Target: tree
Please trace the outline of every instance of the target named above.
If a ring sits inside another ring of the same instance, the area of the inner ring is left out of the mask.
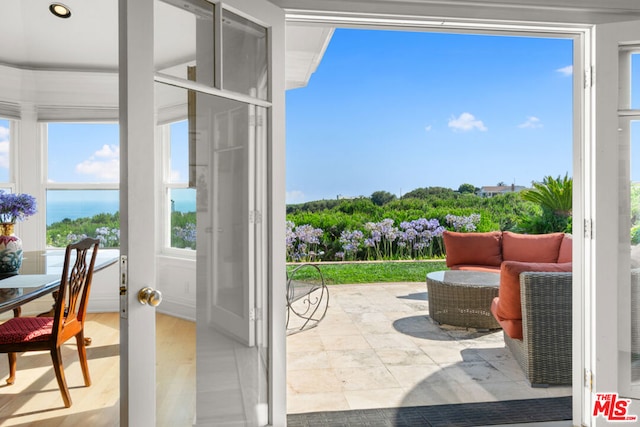
[[[413,198],[424,199],[431,195],[435,195],[441,197],[454,197],[454,192],[451,188],[440,187],[434,186],[436,187],[417,188],[407,193],[402,196],[403,199]]]
[[[530,201],[539,204],[543,209],[551,212],[556,215],[566,218],[572,215],[572,179],[566,173],[564,178],[559,177],[555,178],[549,176],[545,177],[541,183],[533,183],[533,189],[522,190],[521,195],[524,200]]]
[[[572,232],[572,179],[566,174],[564,178],[559,177],[555,178],[549,176],[545,177],[542,182],[534,182],[532,189],[523,190],[520,194],[522,199],[539,205],[542,211],[541,214],[530,216],[523,219],[519,226],[522,231],[534,234],[538,234],[556,232]]]
[[[395,195],[389,192],[385,191],[377,191],[371,194],[370,198],[371,200],[375,205],[382,206],[396,199]]]
[[[475,193],[476,191],[476,187],[471,184],[465,183],[466,184],[461,184],[458,189],[458,192],[461,193]]]

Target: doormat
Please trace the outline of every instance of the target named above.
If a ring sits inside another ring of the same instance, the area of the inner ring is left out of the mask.
[[[472,427],[505,424],[531,423],[572,420],[572,397],[513,400],[505,401],[406,407],[308,413],[300,414],[288,414],[287,419],[287,427],[423,427]]]

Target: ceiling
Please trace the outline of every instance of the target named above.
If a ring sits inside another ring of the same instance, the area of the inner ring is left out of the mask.
[[[0,28],[0,65],[26,70],[70,70],[115,72],[117,68],[118,52],[117,0],[63,0],[71,8],[73,15],[68,19],[55,18],[48,10],[51,0],[2,0],[3,17],[7,17]],[[324,10],[344,12],[360,12],[426,15],[440,17],[519,20],[526,21],[551,21],[571,23],[598,23],[640,19],[640,0],[517,0],[270,0],[291,12],[299,10]],[[331,28],[288,25],[287,61],[289,86],[296,87],[304,84],[319,62],[331,36]],[[158,34],[157,39],[162,49],[156,49],[156,57],[168,64],[184,62],[190,54],[185,45],[192,43],[186,31],[173,31]],[[172,22],[161,8],[156,8],[156,22]],[[157,24],[156,28],[177,28],[173,25]]]

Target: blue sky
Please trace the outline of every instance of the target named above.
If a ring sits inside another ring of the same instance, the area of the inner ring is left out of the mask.
[[[287,203],[297,203],[326,198],[368,196],[381,189],[399,196],[418,187],[441,186],[456,189],[465,182],[478,187],[503,183],[528,186],[546,176],[572,175],[572,41],[565,39],[510,37],[386,31],[337,29],[322,61],[306,87],[287,91]]]

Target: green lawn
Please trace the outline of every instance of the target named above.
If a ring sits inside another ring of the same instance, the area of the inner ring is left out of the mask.
[[[327,285],[346,284],[392,282],[426,282],[426,274],[433,271],[447,270],[444,260],[435,262],[386,262],[336,263],[318,264]],[[318,277],[317,270],[313,268],[302,268],[295,275],[296,280],[315,281]],[[293,270],[297,265],[287,265],[287,271]]]

